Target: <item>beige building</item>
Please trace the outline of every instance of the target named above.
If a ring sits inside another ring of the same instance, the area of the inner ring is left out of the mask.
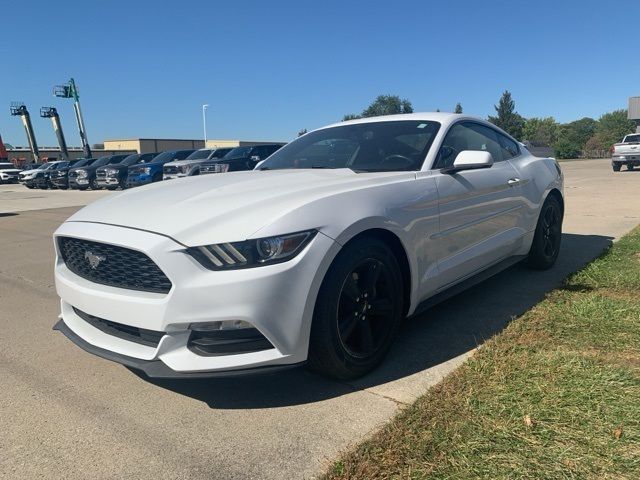
[[[134,151],[138,153],[159,152],[168,150],[187,149],[198,149],[205,148],[205,144],[203,140],[182,139],[149,139],[141,138],[139,139],[124,139],[106,140],[103,142],[105,150],[114,151],[126,150],[127,151]],[[286,143],[284,142],[252,141],[237,140],[206,140],[206,148],[218,148],[257,145],[267,143]]]
[[[221,140],[206,140],[206,148],[225,148],[243,146],[249,146],[265,144],[270,143],[285,143],[287,142],[275,141],[256,141],[234,140]]]
[[[141,153],[160,152],[168,150],[189,149],[197,149],[204,148],[204,140],[174,139],[150,139],[142,138],[140,139],[123,139],[107,140],[103,141],[105,150],[132,150]]]

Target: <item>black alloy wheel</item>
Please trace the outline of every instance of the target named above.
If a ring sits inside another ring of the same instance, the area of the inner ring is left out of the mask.
[[[393,304],[391,284],[393,280],[389,267],[377,259],[369,258],[359,263],[345,279],[341,291],[336,317],[339,338],[343,347],[350,355],[360,358],[365,358],[374,354],[379,350],[393,327]]]
[[[555,262],[560,250],[562,234],[562,209],[559,202],[555,197],[550,195],[543,204],[529,255],[527,259],[527,264],[532,268],[542,270],[550,268]]]
[[[403,316],[404,288],[401,271],[394,253],[386,243],[376,237],[363,237],[347,244],[337,256],[325,276],[316,300],[309,344],[309,364],[314,370],[334,378],[347,379],[359,377],[370,371],[380,363],[389,349]]]

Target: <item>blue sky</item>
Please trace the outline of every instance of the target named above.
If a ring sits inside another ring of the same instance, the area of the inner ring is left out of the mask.
[[[640,16],[640,2],[539,0],[535,1],[337,1],[161,1],[37,1],[5,3],[0,55],[4,62],[0,83],[0,133],[5,141],[19,146],[27,143],[20,121],[8,115],[10,101],[23,100],[31,110],[39,145],[56,145],[50,122],[37,116],[41,105],[58,107],[69,145],[80,145],[71,103],[51,96],[51,87],[74,77],[80,88],[89,141],[94,144],[110,138],[158,137],[163,138],[202,138],[201,104],[208,103],[208,138],[290,140],[302,128],[312,129],[341,119],[344,114],[361,112],[377,94],[396,94],[411,101],[416,111],[451,110],[459,100],[466,113],[487,117],[505,88],[512,92],[518,111],[525,116],[553,116],[562,122],[626,107],[628,96],[640,94],[637,30],[631,23]]]

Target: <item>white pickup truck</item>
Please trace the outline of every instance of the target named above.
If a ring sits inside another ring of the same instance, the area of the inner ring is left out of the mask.
[[[622,165],[626,165],[628,170],[633,170],[633,168],[640,165],[640,133],[626,135],[623,139],[621,143],[616,143],[611,147],[612,161],[612,167],[614,172],[620,171]]]

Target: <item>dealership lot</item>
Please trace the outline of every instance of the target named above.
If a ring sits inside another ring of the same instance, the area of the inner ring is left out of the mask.
[[[28,190],[20,185],[0,185],[0,237],[3,241],[0,256],[0,373],[0,476],[30,478],[302,478],[317,474],[340,450],[362,438],[462,362],[482,340],[501,330],[511,319],[536,303],[566,276],[602,251],[610,242],[640,223],[640,215],[634,209],[640,172],[613,173],[607,160],[562,163],[566,178],[566,211],[564,244],[557,267],[548,272],[533,272],[515,267],[406,323],[387,361],[374,374],[352,383],[331,382],[301,369],[269,377],[151,383],[120,366],[88,355],[51,329],[58,311],[52,273],[53,251],[51,235],[55,228],[81,205],[113,193]]]

